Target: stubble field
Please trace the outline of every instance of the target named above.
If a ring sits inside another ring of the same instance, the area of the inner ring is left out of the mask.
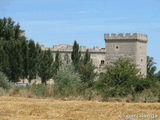
[[[109,102],[87,101],[66,101],[51,99],[39,99],[27,98],[13,97],[9,97],[5,96],[7,97],[0,97],[0,120],[121,120],[120,115],[124,119],[126,119],[132,117],[132,119],[130,120],[150,120],[153,118],[157,119],[155,120],[160,120],[160,104],[158,103],[129,103],[113,102]]]

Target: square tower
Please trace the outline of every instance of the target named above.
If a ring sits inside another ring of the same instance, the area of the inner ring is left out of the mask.
[[[106,33],[104,36],[105,42],[106,55],[105,59],[106,63],[112,63],[119,59],[120,58],[126,58],[130,59],[137,65],[140,70],[140,74],[144,76],[146,76],[147,72],[147,46],[148,36],[144,34],[136,33],[135,33],[131,35],[130,33],[126,33],[125,35],[121,33],[119,34],[111,34]]]

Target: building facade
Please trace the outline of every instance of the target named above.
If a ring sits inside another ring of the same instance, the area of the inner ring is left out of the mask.
[[[106,34],[104,35],[105,43],[106,54],[105,58],[106,64],[108,64],[116,61],[117,59],[122,58],[127,58],[132,60],[137,66],[140,70],[140,74],[144,76],[146,76],[147,72],[147,43],[148,39],[147,35],[138,33],[131,34],[129,33],[124,34],[120,33],[121,34]]]
[[[146,76],[147,70],[147,43],[148,39],[147,35],[138,33],[132,33],[134,34],[126,33],[125,35],[121,33],[119,34],[111,34],[106,33],[104,36],[105,44],[105,48],[100,48],[96,46],[92,48],[89,48],[89,51],[91,55],[91,59],[92,59],[94,65],[98,68],[102,65],[107,64],[113,63],[114,62],[120,58],[127,58],[132,60],[137,66],[140,70],[140,74]],[[67,53],[70,59],[71,57],[71,56],[73,45],[71,44],[58,44],[60,45],[56,45],[51,48],[47,48],[42,45],[41,46],[42,50],[46,50],[49,49],[52,51],[53,57],[54,59],[55,57],[56,51],[59,51],[61,56],[62,62],[64,58]],[[80,49],[82,56],[84,55],[87,49],[85,46],[80,46]]]
[[[82,57],[83,57],[87,49],[89,50],[91,59],[92,59],[93,64],[97,67],[99,67],[104,64],[105,60],[105,55],[106,51],[105,53],[105,48],[101,48],[97,46],[95,46],[92,48],[86,48],[86,46],[80,46],[80,49]],[[61,52],[60,53],[60,55],[63,62],[64,59],[66,54],[68,55],[71,60],[71,56],[73,45],[71,44],[59,44],[57,45],[56,45],[51,48],[47,48],[42,45],[41,46],[42,50],[45,50],[50,49],[52,51],[53,57],[54,58],[55,58],[56,52],[57,51]]]

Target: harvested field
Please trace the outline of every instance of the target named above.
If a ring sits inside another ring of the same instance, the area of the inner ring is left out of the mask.
[[[120,115],[122,114],[127,115],[125,119],[128,117],[133,117],[133,119],[131,120],[151,120],[151,116],[156,118],[156,120],[160,120],[160,104],[158,103],[122,103],[114,102],[116,103],[109,102],[85,101],[66,101],[50,99],[34,99],[30,98],[10,97],[0,97],[0,120],[121,120]],[[147,115],[149,116],[144,116]]]

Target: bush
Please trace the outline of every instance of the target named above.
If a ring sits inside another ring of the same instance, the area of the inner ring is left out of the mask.
[[[108,65],[106,68],[106,73],[100,75],[99,79],[96,86],[97,89],[103,97],[125,97],[130,94],[134,97],[135,93],[143,91],[144,89],[149,87],[150,86],[150,82],[143,78],[139,75],[138,74],[139,70],[137,69],[135,64],[131,64],[133,63],[129,60],[127,59],[119,59],[112,65]]]
[[[28,89],[30,89],[35,96],[40,97],[47,97],[51,96],[49,93],[50,88],[47,88],[49,87],[44,84],[33,84],[33,85],[28,87]]]
[[[4,89],[0,87],[0,96],[4,96],[6,93],[6,91]]]
[[[80,91],[80,89],[82,85],[81,80],[79,74],[75,72],[73,66],[71,65],[65,65],[61,66],[55,77],[54,83],[55,82],[54,86],[55,94],[58,95],[67,96],[71,96],[78,95]]]
[[[5,89],[9,89],[10,88],[10,84],[8,78],[5,76],[6,75],[1,72],[0,73],[0,87],[4,88]]]

